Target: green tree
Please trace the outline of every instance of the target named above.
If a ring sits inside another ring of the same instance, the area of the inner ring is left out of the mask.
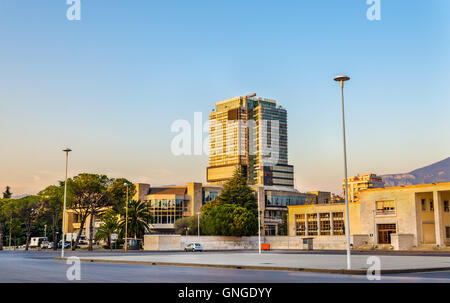
[[[201,232],[208,235],[239,236],[248,236],[256,234],[258,230],[257,209],[257,200],[254,191],[249,187],[241,169],[237,169],[230,180],[224,184],[223,190],[216,200],[203,205],[201,211]]]
[[[26,243],[25,250],[28,250],[31,236],[31,230],[32,226],[39,214],[42,209],[42,205],[40,197],[36,196],[28,196],[23,198],[15,200],[13,204],[14,214],[19,218],[20,218],[25,226],[26,232]]]
[[[234,173],[232,178],[225,183],[222,191],[219,196],[217,196],[215,200],[223,204],[235,204],[247,209],[253,211],[257,214],[257,200],[254,192],[248,185],[246,180],[243,175],[242,171],[239,167]]]
[[[129,202],[128,208],[128,212],[127,237],[133,237],[137,239],[142,239],[145,233],[149,231],[152,218],[148,210],[146,203],[143,203],[140,201],[133,200]],[[122,213],[123,217],[120,223],[121,233],[123,235],[125,235],[125,226],[126,218],[124,213]]]
[[[190,235],[197,235],[198,233],[197,228],[198,230],[198,218],[195,216],[191,217],[186,217],[176,220],[174,224],[175,232],[176,233],[180,235],[186,235],[186,229],[188,233]]]
[[[203,214],[202,213],[201,228],[202,233],[209,235],[222,236],[249,236],[257,234],[257,218],[254,212],[238,205],[234,204],[220,204],[207,208]]]
[[[104,175],[82,173],[68,180],[68,186],[71,198],[70,207],[80,218],[80,229],[72,249],[75,250],[78,245],[88,217],[90,214],[89,227],[89,235],[93,235],[94,228],[94,218],[99,215],[109,207],[112,203],[111,196],[108,189],[112,184],[113,180]],[[93,251],[93,237],[89,236],[89,250]]]
[[[51,217],[52,227],[53,250],[57,250],[57,233],[56,233],[58,221],[62,216],[63,201],[64,189],[64,184],[62,181],[59,186],[49,186],[37,194],[42,200],[44,212],[48,214]]]
[[[22,235],[24,231],[23,230],[21,220],[18,218],[9,217],[11,218],[9,219],[11,220],[7,221],[8,225],[8,230],[7,228],[8,233],[10,230],[11,234],[11,242],[14,245],[12,246],[17,247],[18,243],[17,238],[18,235],[20,240],[20,235]],[[13,242],[12,240],[13,238],[14,240]]]
[[[5,192],[3,192],[3,198],[6,199],[10,199],[12,197],[12,193],[10,192],[10,188],[11,187],[7,186]]]
[[[121,213],[125,208],[126,201],[127,195],[127,187],[128,189],[128,196],[129,202],[136,193],[136,188],[134,184],[128,180],[124,178],[118,178],[116,179],[112,179],[112,185],[107,189],[113,202],[112,203],[113,208],[116,212]]]
[[[111,235],[118,232],[119,228],[119,223],[118,214],[113,210],[111,209],[107,211],[101,216],[102,222],[96,234],[95,235],[95,240],[97,241],[102,240],[106,240],[111,251],[112,249],[112,242]]]
[[[129,199],[135,194],[135,188],[130,181],[123,178],[111,179],[104,175],[91,174],[83,173],[68,180],[68,190],[70,202],[70,208],[77,214],[80,219],[80,230],[77,236],[75,243],[72,247],[74,251],[78,244],[85,226],[87,218],[90,217],[89,224],[89,234],[94,235],[94,218],[99,216],[107,210],[112,208],[118,212],[124,209],[126,197],[126,187],[124,183],[129,184],[128,188],[129,192]],[[89,237],[89,250],[93,251],[93,237]]]
[[[8,200],[6,199],[1,199],[0,202],[0,250],[3,250],[4,233],[5,223],[8,219],[9,218],[7,214],[7,207],[6,205]]]
[[[279,224],[278,229],[278,235],[283,236],[289,235],[288,234],[288,213],[283,211],[282,220],[281,224]]]

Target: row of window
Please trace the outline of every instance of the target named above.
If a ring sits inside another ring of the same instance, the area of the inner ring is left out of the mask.
[[[395,201],[377,201],[376,204],[376,210],[377,214],[394,214],[395,212]],[[428,211],[433,212],[434,210],[434,203],[433,199],[429,199],[427,204],[427,199],[421,199],[421,210],[424,212]],[[450,207],[449,202],[450,201],[447,200],[443,201],[443,211],[446,212],[450,212]]]
[[[395,212],[395,202],[393,201],[377,201],[376,204],[376,210],[377,214],[394,214]]]
[[[321,235],[343,235],[345,227],[344,226],[344,221],[343,212],[334,212],[332,213],[321,213],[303,214],[299,214],[295,215],[296,236],[300,236]]]
[[[426,200],[427,199],[421,199],[421,210],[425,212],[428,211],[433,212],[434,210],[434,203],[433,199],[429,199],[428,204]],[[447,200],[443,201],[443,211],[446,212],[450,212],[450,207],[449,202],[450,201]]]

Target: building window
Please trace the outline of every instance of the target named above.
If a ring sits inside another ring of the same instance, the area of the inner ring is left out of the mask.
[[[333,228],[333,234],[336,235],[343,235],[344,233],[344,223],[343,212],[336,212],[334,213],[333,214],[333,224],[332,222]]]
[[[376,204],[377,209],[377,213],[378,215],[393,214],[395,213],[395,202],[393,201],[377,201]]]
[[[450,239],[450,226],[447,226],[446,229],[446,238],[449,239]]]
[[[430,211],[434,211],[434,205],[433,200],[430,200]]]
[[[296,216],[295,214],[296,230],[296,235],[298,236],[302,236],[306,235],[306,229],[305,218],[305,214],[297,214]]]
[[[208,202],[213,201],[215,200],[219,193],[216,191],[203,190],[202,195],[203,195],[202,200],[202,204],[204,204]]]
[[[426,204],[426,200],[425,199],[421,199],[421,203],[422,211],[426,211],[427,209]]]
[[[449,203],[448,199],[447,201],[446,199],[444,202],[444,212],[450,212]]]
[[[307,214],[308,233],[308,235],[318,235],[318,229],[317,218],[317,214],[313,213],[315,214]]]
[[[321,213],[319,214],[320,218],[320,231],[321,235],[330,235],[330,226],[331,228],[330,221],[330,213]]]
[[[276,226],[274,225],[265,225],[265,235],[270,236],[276,236]]]

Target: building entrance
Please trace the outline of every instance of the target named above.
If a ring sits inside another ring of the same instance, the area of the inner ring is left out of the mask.
[[[396,233],[396,224],[378,224],[378,244],[390,244],[391,242],[391,235],[392,233]]]

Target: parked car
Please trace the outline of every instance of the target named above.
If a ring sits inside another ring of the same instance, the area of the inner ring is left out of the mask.
[[[71,245],[70,242],[65,242],[64,244],[64,248],[70,248]],[[58,248],[62,248],[62,241],[59,241],[58,244]]]
[[[48,241],[44,241],[40,244],[40,248],[43,249],[47,249],[52,248],[52,244],[50,243],[53,243]]]
[[[191,243],[187,245],[184,249],[186,252],[191,251],[193,252],[200,251],[200,252],[203,251],[202,247],[200,243]]]

